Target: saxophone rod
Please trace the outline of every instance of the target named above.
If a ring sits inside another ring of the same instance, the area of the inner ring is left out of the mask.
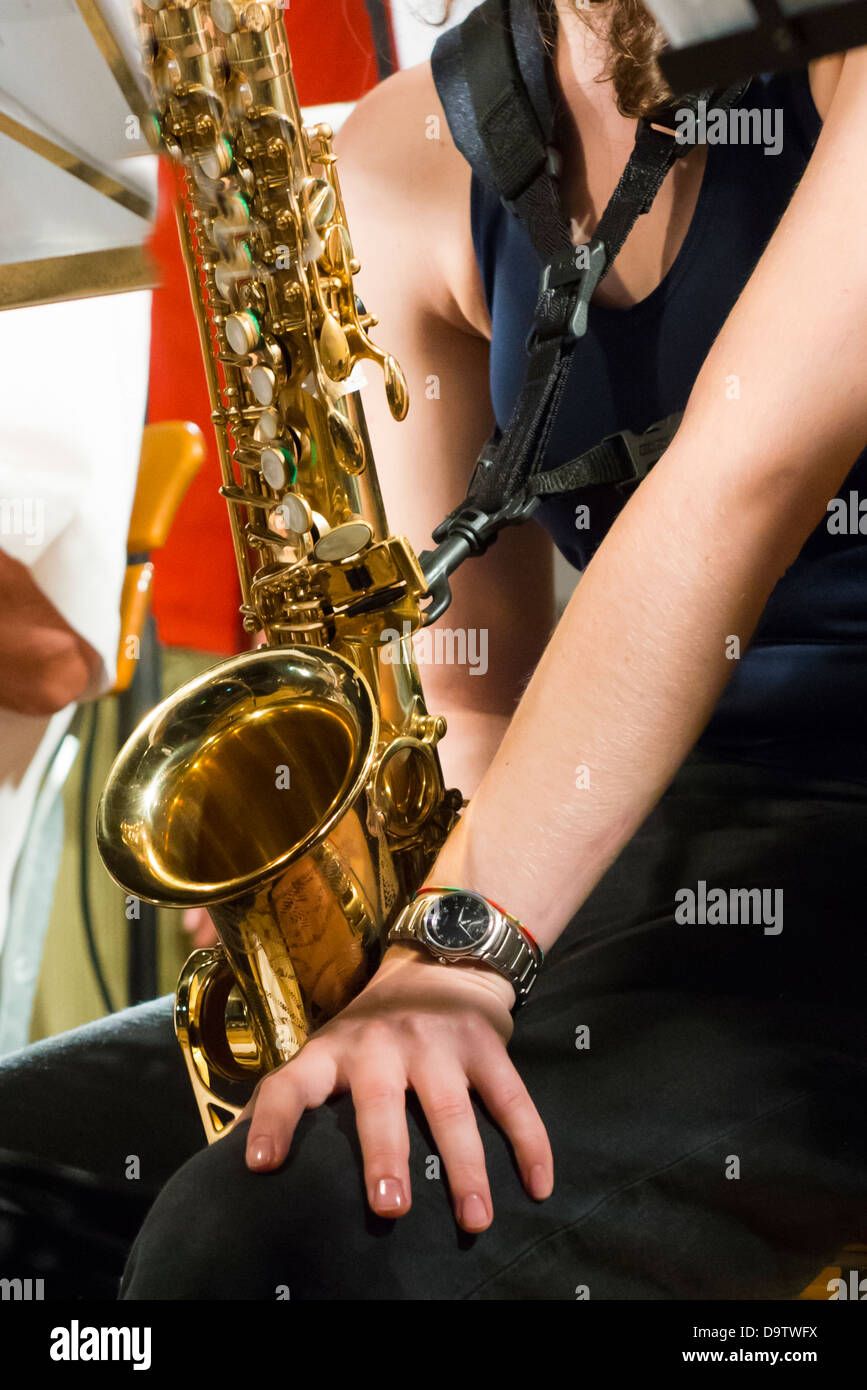
[[[182,204],[180,192],[175,196],[174,209],[191,296],[194,300],[195,315],[215,427],[215,434],[222,477],[225,487],[235,487],[236,481],[224,432],[216,427],[216,419],[224,413],[220,385],[209,339],[209,320],[188,223]],[[251,608],[251,604],[246,547],[234,508],[229,506],[229,514],[232,537],[244,608]]]

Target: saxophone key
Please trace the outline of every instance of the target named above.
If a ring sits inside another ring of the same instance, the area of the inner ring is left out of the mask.
[[[236,120],[244,119],[249,113],[254,101],[253,89],[246,77],[238,73],[233,73],[227,81],[225,89],[225,99],[229,113]]]
[[[254,0],[245,6],[240,17],[243,26],[248,30],[254,33],[265,33],[269,27],[271,22],[271,12],[266,4],[262,3],[258,0]]]
[[[211,0],[210,11],[212,19],[217,29],[224,34],[229,35],[235,32],[238,27],[238,17],[234,6],[230,0]]]
[[[360,435],[339,410],[333,408],[328,411],[327,419],[329,435],[339,466],[347,473],[354,476],[363,472],[366,466],[366,458],[364,444]]]
[[[338,563],[357,556],[370,544],[373,534],[371,526],[362,518],[358,517],[334,527],[316,541],[313,548],[315,557],[318,561],[326,563]]]
[[[267,407],[273,406],[280,389],[286,382],[291,372],[292,363],[287,351],[281,348],[280,344],[269,338],[261,340],[255,359],[246,370],[247,383],[258,404]]]
[[[225,323],[225,332],[226,338],[232,350],[241,357],[251,353],[261,340],[262,332],[260,322],[256,314],[249,310],[243,310],[228,316]]]
[[[152,80],[155,91],[161,96],[170,96],[177,90],[181,83],[182,77],[180,65],[174,52],[170,49],[165,49],[158,53],[154,60],[152,70]]]
[[[213,204],[221,213],[227,205],[227,200],[237,194],[237,180],[234,176],[230,178],[227,174],[221,175],[216,179],[209,176],[198,162],[192,161],[188,166],[197,193],[202,196],[198,201]]]
[[[251,390],[257,402],[263,405],[270,405],[277,396],[278,384],[276,374],[272,368],[258,365],[250,369],[248,378]]]
[[[386,394],[391,414],[395,420],[399,421],[405,418],[409,407],[409,394],[405,376],[402,370],[392,355],[386,354],[384,364]]]
[[[277,492],[282,492],[296,481],[298,471],[296,455],[293,450],[285,444],[268,447],[262,451],[260,465],[262,475],[267,485]]]
[[[324,370],[331,379],[338,382],[344,380],[350,373],[352,366],[352,355],[346,334],[332,313],[326,312],[324,316],[318,339],[319,352]]]
[[[310,225],[318,234],[332,221],[336,207],[336,195],[332,186],[325,180],[307,176],[300,184],[299,194]]]
[[[325,269],[329,274],[337,275],[344,279],[351,273],[351,266],[353,255],[351,240],[345,226],[341,223],[334,223],[330,228],[325,238],[322,262]]]
[[[254,430],[253,439],[259,443],[270,442],[278,438],[282,429],[282,422],[278,411],[274,409],[265,409],[259,415]]]
[[[234,154],[232,146],[227,138],[221,137],[215,143],[210,150],[196,156],[194,162],[195,167],[199,168],[204,175],[213,182],[229,172],[234,163]]]
[[[248,235],[251,225],[250,208],[247,199],[238,191],[224,193],[221,201],[220,214],[212,223],[212,231],[214,243],[222,251],[233,248],[236,237]]]
[[[213,273],[215,287],[221,298],[229,304],[234,304],[241,287],[252,279],[252,255],[246,243],[239,243],[232,260],[221,260],[213,264]]]
[[[312,530],[314,525],[314,516],[311,506],[305,497],[296,493],[287,493],[273,510],[270,520],[273,530],[284,530],[287,536],[304,536]]]

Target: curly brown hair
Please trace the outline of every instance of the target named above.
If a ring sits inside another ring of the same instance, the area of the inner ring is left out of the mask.
[[[655,19],[640,0],[583,0],[569,0],[577,15],[605,35],[611,55],[603,80],[612,80],[619,110],[626,117],[635,118],[649,114],[673,99],[656,59],[665,45],[665,38]],[[543,32],[550,42],[556,34],[557,20],[555,0],[536,0]],[[446,0],[446,18],[454,1]]]

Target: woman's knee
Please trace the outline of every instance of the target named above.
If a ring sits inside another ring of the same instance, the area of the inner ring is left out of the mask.
[[[321,1110],[304,1117],[288,1160],[278,1172],[266,1174],[249,1171],[244,1160],[247,1124],[189,1160],[169,1181],[149,1212],[130,1255],[121,1290],[123,1299],[264,1300],[357,1297],[358,1240],[366,1238],[369,1221],[378,1221],[367,1210],[360,1162],[349,1135],[334,1123],[334,1116]],[[341,1290],[345,1278],[354,1279],[354,1293]]]

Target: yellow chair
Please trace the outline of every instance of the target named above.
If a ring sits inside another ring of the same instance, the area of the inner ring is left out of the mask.
[[[184,496],[207,454],[202,431],[192,422],[170,421],[145,426],[139,472],[128,537],[127,568],[121,599],[121,628],[116,681],[110,693],[117,696],[117,743],[120,748],[140,721],[162,699],[162,672],[158,639],[150,611],[153,566],[149,554],[165,544]],[[133,1004],[155,997],[158,992],[158,940],[156,908],[141,902],[134,919],[125,922],[128,934],[127,1004]],[[101,975],[88,923],[86,929],[95,973]],[[100,988],[105,998],[107,992],[103,981]]]
[[[206,454],[204,437],[197,425],[187,421],[171,421],[147,425],[144,431],[137,484],[128,537],[128,561],[121,599],[121,628],[116,681],[110,693],[119,694],[129,689],[135,675],[142,636],[149,611],[153,568],[149,553],[165,544],[179,507]]]

